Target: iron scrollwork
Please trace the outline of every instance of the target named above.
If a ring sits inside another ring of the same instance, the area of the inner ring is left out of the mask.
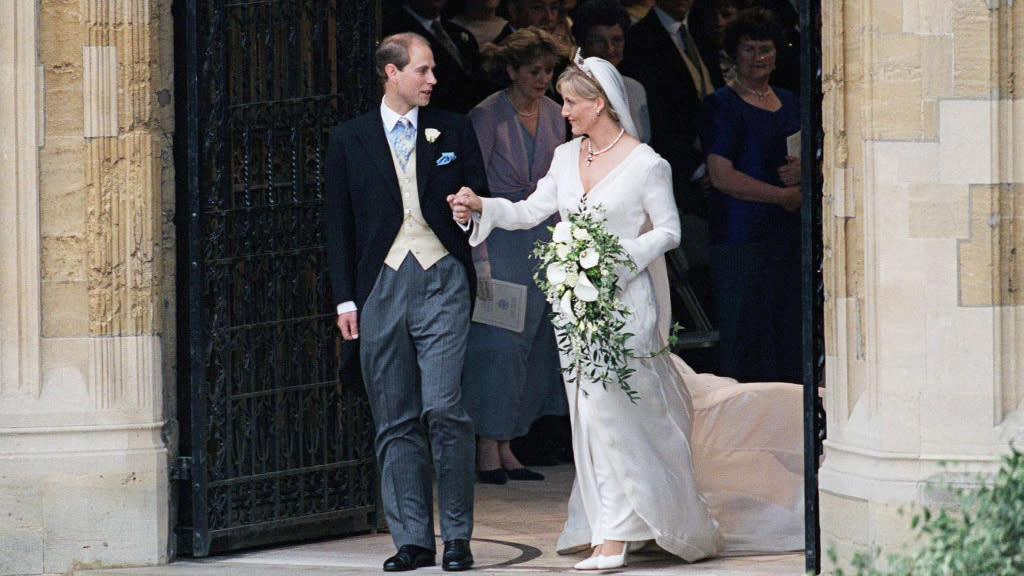
[[[181,453],[192,455],[192,479],[179,511],[180,551],[201,557],[216,551],[374,527],[376,472],[369,409],[360,381],[339,375],[337,331],[330,299],[319,214],[324,192],[323,163],[328,132],[338,122],[368,109],[376,96],[371,54],[377,34],[379,8],[374,0],[187,0],[176,16],[179,27],[178,52],[187,55],[179,82],[178,133],[181,142],[179,190],[189,198],[178,206],[188,213],[179,257],[187,262],[179,326],[186,331],[179,412],[191,420],[192,433],[184,439]]]

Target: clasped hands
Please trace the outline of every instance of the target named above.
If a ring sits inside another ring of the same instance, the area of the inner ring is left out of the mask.
[[[474,211],[480,212],[482,208],[482,201],[470,188],[463,186],[456,194],[448,195],[446,199],[451,208],[454,220],[462,224],[466,224]]]
[[[786,187],[795,186],[800,184],[802,174],[801,171],[801,159],[797,157],[786,155],[786,163],[778,168],[777,172],[782,183]]]
[[[800,157],[786,155],[786,163],[778,168],[777,172],[783,185],[783,197],[780,203],[786,211],[793,212],[799,209],[802,199],[802,194],[800,189],[801,175],[802,177]]]

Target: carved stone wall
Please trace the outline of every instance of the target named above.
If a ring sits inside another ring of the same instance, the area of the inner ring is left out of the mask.
[[[854,551],[879,546],[892,549],[909,535],[908,519],[896,513],[902,503],[927,500],[926,483],[941,473],[940,460],[960,462],[965,469],[985,470],[1007,446],[1007,439],[1024,437],[1024,375],[1020,365],[1024,344],[1021,288],[1024,276],[1017,252],[1022,246],[1024,159],[1024,102],[1014,80],[1024,77],[1024,5],[1007,0],[828,0],[824,1],[824,119],[826,131],[825,256],[828,437],[821,477],[822,544],[837,547],[844,559]]]
[[[13,0],[0,6],[0,133],[0,260],[4,269],[0,289],[0,508],[12,513],[0,516],[0,574],[64,574],[71,566],[153,564],[168,560],[169,511],[168,446],[176,428],[166,415],[164,399],[173,396],[173,241],[172,74],[173,70],[171,0]],[[5,119],[18,119],[13,129]]]

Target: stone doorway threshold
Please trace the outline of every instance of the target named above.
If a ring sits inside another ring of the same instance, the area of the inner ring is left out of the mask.
[[[572,466],[563,466],[537,468],[548,477],[544,482],[511,482],[502,486],[477,484],[474,539],[472,545],[477,567],[468,574],[541,576],[566,573],[583,574],[594,572],[575,572],[571,567],[585,555],[561,556],[553,549],[565,518],[565,511],[573,475]],[[380,564],[395,551],[388,534],[368,534],[351,537],[254,550],[199,560],[183,559],[166,566],[135,568],[76,570],[74,576],[342,576],[384,573]],[[632,576],[698,575],[703,576],[795,576],[803,574],[804,558],[802,552],[784,554],[724,557],[689,565],[665,553],[641,551],[630,556],[629,566],[625,570],[596,572],[600,574],[617,573]],[[447,574],[438,566],[409,572],[418,576]]]

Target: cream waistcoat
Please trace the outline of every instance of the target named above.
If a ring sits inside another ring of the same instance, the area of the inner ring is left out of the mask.
[[[399,184],[403,210],[403,223],[385,259],[385,264],[396,271],[410,252],[424,270],[428,269],[448,253],[424,219],[420,206],[416,168],[416,153],[414,149],[406,164],[407,170],[403,172],[393,153],[392,158]]]

